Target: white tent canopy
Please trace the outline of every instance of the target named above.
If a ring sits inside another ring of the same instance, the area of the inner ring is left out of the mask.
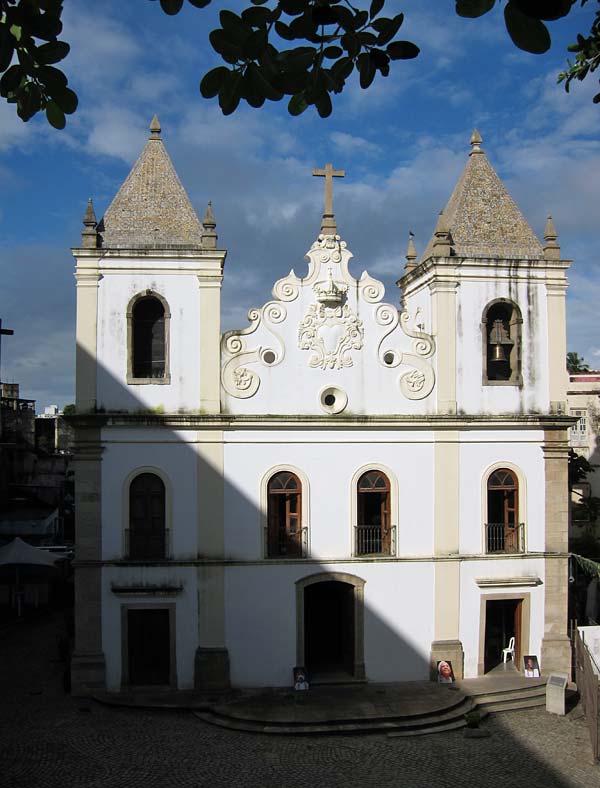
[[[17,536],[12,542],[0,548],[0,566],[44,566],[56,568],[55,561],[62,556],[53,556],[44,551],[25,542]]]

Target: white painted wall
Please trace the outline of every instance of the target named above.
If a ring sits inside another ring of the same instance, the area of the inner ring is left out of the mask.
[[[167,525],[170,529],[171,556],[176,558],[197,557],[198,549],[197,526],[198,521],[196,433],[156,429],[141,426],[137,428],[112,428],[102,430],[104,449],[101,466],[102,482],[102,555],[105,560],[117,559],[123,557],[124,541],[124,530],[129,527],[126,512],[130,475],[139,472],[158,472],[165,483],[167,502]]]
[[[346,558],[352,556],[353,524],[351,512],[356,489],[352,482],[356,473],[366,465],[389,471],[392,484],[392,514],[397,530],[398,553],[404,556],[431,555],[433,548],[433,450],[430,433],[374,431],[339,432],[316,429],[312,431],[247,432],[239,431],[226,434],[225,463],[227,477],[225,497],[225,556],[240,560],[255,560],[263,556],[263,534],[261,530],[261,481],[275,467],[288,465],[299,469],[307,476],[310,507],[308,524],[310,555],[317,559]]]
[[[122,653],[121,606],[128,604],[143,604],[151,608],[162,603],[176,604],[176,658],[178,689],[192,689],[194,685],[194,656],[198,644],[196,571],[194,567],[109,567],[102,568],[102,645],[106,660],[107,690],[118,691],[121,685]],[[128,596],[115,594],[110,590],[113,583],[120,585],[155,585],[159,584],[182,585],[184,590],[175,596]]]
[[[487,521],[487,479],[492,468],[505,467],[516,471],[519,479],[519,522],[525,523],[525,538],[528,551],[543,551],[545,547],[545,479],[543,454],[540,446],[544,434],[540,431],[515,431],[492,432],[483,431],[469,431],[461,434],[460,458],[460,552],[464,554],[480,554],[485,551],[485,536],[484,525]]]
[[[226,572],[226,638],[229,651],[232,683],[239,686],[285,686],[291,683],[292,669],[296,662],[296,581],[307,576],[324,572],[345,572],[366,580],[364,588],[365,632],[365,669],[368,680],[375,681],[423,680],[428,678],[428,662],[433,630],[433,569],[431,564],[423,563],[382,564],[380,563],[324,563],[316,565],[282,565],[229,567]]]
[[[112,410],[137,411],[155,409],[167,412],[178,412],[198,409],[200,398],[199,388],[200,298],[197,275],[177,262],[145,258],[135,260],[119,259],[119,266],[103,269],[98,292],[97,367],[97,407]],[[127,384],[127,307],[132,297],[150,288],[165,298],[170,307],[170,384]]]
[[[461,281],[457,291],[457,406],[460,411],[471,414],[532,413],[547,413],[549,409],[549,396],[546,289],[543,277],[536,281],[534,276],[526,282],[501,277],[491,280],[472,281],[466,278],[477,275],[477,270],[465,266],[461,271]],[[498,298],[508,298],[518,305],[522,314],[522,386],[482,386],[482,341],[481,322],[484,310],[489,303]]]

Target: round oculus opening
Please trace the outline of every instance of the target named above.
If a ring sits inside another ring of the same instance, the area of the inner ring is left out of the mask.
[[[386,365],[391,365],[394,363],[395,357],[394,353],[389,351],[384,354],[383,360]]]
[[[267,350],[263,355],[263,361],[267,364],[273,364],[276,358],[275,353],[271,350]]]
[[[329,393],[325,395],[324,400],[324,404],[328,406],[328,407],[332,407],[335,404],[336,400],[335,396],[331,393]]]

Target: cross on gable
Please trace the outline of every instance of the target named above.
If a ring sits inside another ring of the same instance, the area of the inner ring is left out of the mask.
[[[312,176],[320,176],[325,178],[325,207],[321,231],[324,234],[335,234],[337,230],[335,219],[333,212],[333,177],[345,177],[345,170],[334,170],[332,163],[327,163],[323,169],[313,169]]]

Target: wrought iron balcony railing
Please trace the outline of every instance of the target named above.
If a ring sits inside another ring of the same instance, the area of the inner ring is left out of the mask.
[[[306,558],[308,555],[308,527],[303,527],[295,534],[290,534],[282,531],[277,534],[277,540],[270,540],[269,528],[265,527],[264,534],[265,558]]]
[[[513,554],[525,552],[524,524],[522,523],[512,525],[503,523],[485,523],[486,554],[497,553]]]
[[[386,528],[381,526],[365,525],[355,525],[354,556],[360,556],[375,555],[390,556],[396,554],[396,526],[391,526]]]

